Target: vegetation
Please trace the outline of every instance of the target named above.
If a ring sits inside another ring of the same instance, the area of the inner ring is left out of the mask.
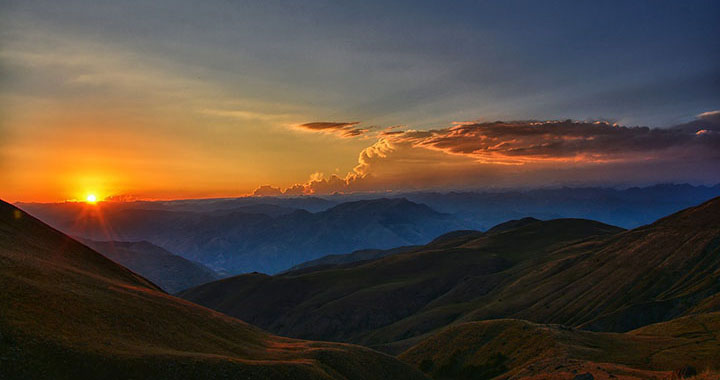
[[[2,201],[0,205],[0,339],[0,379],[50,378],[55,379],[101,378],[106,379],[151,378],[156,379],[292,378],[297,379],[410,379],[423,378],[422,373],[391,357],[358,346],[297,340],[274,336],[238,320],[168,295],[150,282]]]

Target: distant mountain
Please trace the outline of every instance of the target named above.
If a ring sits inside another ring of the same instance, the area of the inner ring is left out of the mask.
[[[516,318],[542,323],[554,323],[596,331],[625,332],[647,325],[689,315],[720,310],[720,197],[659,220],[653,224],[627,231],[597,222],[580,219],[514,222],[502,225],[488,233],[464,232],[456,236],[450,235],[422,247],[371,261],[274,276],[239,276],[203,285],[181,293],[182,297],[251,322],[276,333],[297,337],[356,342],[399,354],[425,337],[451,324],[502,318]]]
[[[633,228],[650,223],[664,216],[720,196],[720,184],[713,186],[694,186],[686,184],[662,184],[653,186],[622,189],[595,187],[569,187],[542,189],[494,191],[460,191],[440,193],[432,192],[407,193],[400,195],[412,201],[425,204],[438,211],[453,214],[473,225],[474,229],[485,230],[492,226],[507,220],[531,217],[544,220],[559,218],[579,218],[590,219],[627,228]]]
[[[292,272],[297,275],[300,271],[306,272],[315,270],[326,269],[359,262],[375,260],[389,255],[411,251],[420,246],[405,246],[386,250],[372,249],[358,250],[348,254],[337,254],[324,256],[320,258],[308,261],[293,267],[281,273],[287,273]]]
[[[299,274],[292,272],[274,276],[258,275],[242,275],[206,284],[180,293],[184,298],[240,318],[275,332],[297,337],[313,336],[317,339],[358,342],[362,344],[385,344],[441,327],[468,312],[464,303],[499,287],[510,278],[504,274],[514,267],[544,260],[558,249],[576,243],[592,244],[607,239],[623,229],[588,220],[562,219],[532,224],[502,234],[480,235],[471,234],[449,246],[435,243],[368,262],[361,262],[354,266],[314,270]],[[442,311],[432,309],[432,304],[449,299],[463,306],[443,306]],[[467,289],[466,285],[478,276],[487,280],[483,287]],[[415,320],[416,315],[421,315],[431,320]],[[401,323],[413,323],[406,327]]]
[[[720,312],[689,316],[658,324],[653,324],[624,334],[591,332],[557,325],[543,325],[520,320],[509,319],[462,323],[444,329],[419,343],[400,355],[401,359],[410,363],[437,379],[487,379],[499,376],[503,378],[593,378],[597,379],[618,378],[672,378],[673,372],[690,367],[699,372],[709,370],[720,371],[719,353],[720,347],[716,332],[720,330]]]
[[[37,205],[30,207],[30,211],[68,234],[94,240],[138,241],[145,240],[191,260],[202,263],[219,272],[238,273],[255,271],[274,273],[325,255],[362,249],[382,249],[426,243],[439,234],[465,227],[463,222],[451,215],[437,212],[426,206],[403,199],[375,199],[344,203],[316,213],[300,210],[274,216],[233,210],[203,212],[129,208],[124,204],[101,204],[94,206],[81,204]]]
[[[182,290],[219,279],[219,275],[210,269],[199,263],[191,261],[171,253],[164,249],[146,241],[132,242],[118,242],[114,241],[106,242],[87,240],[81,241],[103,255],[145,277],[164,290],[170,293],[176,293]]]
[[[168,295],[147,280],[6,203],[0,202],[0,335],[0,379],[221,379],[232,378],[255,379],[423,379],[422,373],[389,356],[353,345],[306,341],[277,337],[238,320]]]

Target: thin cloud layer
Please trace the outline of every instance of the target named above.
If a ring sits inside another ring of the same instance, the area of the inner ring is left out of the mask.
[[[360,136],[366,133],[370,130],[369,129],[354,127],[360,123],[358,122],[310,122],[296,126],[299,128],[311,131],[328,133],[332,133],[345,138]]]

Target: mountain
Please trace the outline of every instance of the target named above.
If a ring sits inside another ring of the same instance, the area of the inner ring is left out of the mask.
[[[594,331],[625,332],[647,325],[697,313],[720,311],[720,197],[697,206],[681,211],[649,225],[626,231],[609,225],[583,219],[529,220],[501,225],[487,233],[467,232],[448,236],[421,247],[372,261],[275,276],[257,275],[238,276],[202,285],[182,292],[184,298],[243,319],[276,333],[296,337],[355,342],[397,354],[442,328],[453,324],[503,318],[522,319],[538,323],[560,324]]]
[[[463,222],[451,215],[439,213],[426,206],[403,199],[375,199],[343,203],[317,213],[299,210],[273,216],[264,214],[232,210],[202,212],[159,209],[137,209],[125,204],[101,203],[97,205],[67,204],[36,206],[32,208],[36,215],[67,234],[93,240],[139,241],[144,240],[191,260],[199,262],[221,273],[233,274],[256,271],[274,273],[325,255],[364,249],[383,249],[426,243],[439,234],[464,227]]]
[[[238,320],[166,294],[152,283],[7,203],[0,202],[0,346],[0,379],[52,378],[57,379],[100,378],[105,379],[151,378],[156,379],[223,379],[227,378],[260,379],[388,379],[424,379],[421,373],[389,356],[353,345],[305,341],[278,337]]]
[[[175,293],[185,289],[216,280],[220,278],[217,273],[199,263],[193,262],[171,253],[164,249],[146,241],[132,242],[118,242],[114,241],[104,242],[88,240],[82,240],[83,243],[119,264],[126,267],[148,279],[169,293]]]
[[[274,276],[255,274],[237,276],[199,286],[180,293],[182,297],[247,321],[274,332],[296,337],[313,337],[323,340],[349,341],[369,345],[385,344],[440,327],[459,317],[463,313],[456,309],[452,315],[443,315],[432,308],[433,304],[452,298],[461,306],[471,297],[484,294],[510,280],[506,273],[513,268],[544,260],[553,252],[572,243],[596,244],[623,230],[619,228],[592,221],[576,219],[560,219],[530,224],[502,234],[471,234],[449,246],[437,242],[372,261],[345,266],[301,272],[291,272]],[[482,287],[467,288],[468,284],[479,276],[487,281]],[[402,326],[419,316],[425,319],[409,327]],[[442,312],[454,309],[443,305]]]
[[[491,191],[457,191],[445,193],[429,192],[408,193],[400,195],[412,201],[425,204],[440,212],[449,213],[474,224],[474,228],[483,230],[509,219],[519,219],[525,217],[533,217],[544,220],[559,218],[586,218],[626,228],[633,228],[650,223],[664,216],[706,201],[720,195],[720,184],[712,186],[694,186],[687,184],[659,184],[651,186],[622,189],[598,187],[567,187],[540,189]]]
[[[699,372],[709,369],[720,371],[718,359],[720,352],[720,312],[688,316],[661,323],[651,325],[625,333],[603,333],[586,331],[557,325],[538,324],[521,320],[506,319],[464,323],[450,326],[427,338],[401,354],[399,358],[412,364],[436,379],[484,379],[499,376],[503,378],[539,378],[570,379],[589,374],[598,379],[613,378],[669,378],[683,368],[693,368]]]
[[[390,255],[414,250],[418,246],[405,246],[386,250],[372,249],[357,250],[348,254],[341,254],[329,255],[300,264],[292,267],[283,273],[293,272],[297,274],[301,271],[306,272],[340,266],[347,264],[351,264],[363,261],[372,261]]]

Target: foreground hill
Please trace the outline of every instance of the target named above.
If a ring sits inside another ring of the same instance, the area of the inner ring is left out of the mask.
[[[219,275],[201,264],[173,254],[164,249],[146,241],[132,242],[102,241],[83,240],[83,243],[121,265],[126,267],[148,279],[166,291],[172,294],[188,288],[219,279]]]
[[[140,202],[137,208],[122,203],[102,202],[97,205],[74,204],[32,205],[31,212],[67,234],[93,240],[137,241],[145,240],[186,258],[203,264],[219,272],[233,274],[256,271],[268,273],[275,273],[293,266],[325,255],[370,248],[385,249],[409,245],[425,244],[439,234],[466,227],[462,221],[450,215],[437,212],[426,206],[403,199],[376,199],[343,203],[320,212],[297,210],[287,213],[266,214],[247,212],[268,210],[268,206],[251,208],[235,208],[226,210],[188,211],[184,208],[160,209],[147,207],[149,202]]]
[[[152,283],[10,205],[0,201],[0,339],[0,379],[52,378],[57,379],[97,378],[108,379],[149,378],[158,379],[290,378],[309,379],[346,379],[423,378],[422,374],[391,357],[357,346],[296,340],[274,336],[238,320],[168,295]]]
[[[720,197],[672,215],[647,226],[627,231],[593,221],[574,219],[544,221],[524,219],[501,225],[487,233],[469,232],[446,235],[423,247],[371,261],[327,268],[317,267],[275,276],[255,275],[239,276],[203,285],[183,292],[182,297],[241,318],[274,332],[296,337],[355,342],[398,353],[440,328],[456,323],[503,318],[511,318],[579,327],[590,330],[623,332],[690,314],[720,310]]]
[[[486,289],[470,289],[461,295],[465,298],[481,295],[498,286],[508,279],[506,272],[517,265],[547,260],[547,256],[559,248],[575,242],[597,243],[623,230],[593,221],[574,219],[561,219],[551,221],[530,223],[508,232],[496,234],[481,234],[473,233],[454,239],[439,239],[428,245],[368,262],[326,269],[320,267],[273,276],[254,274],[238,276],[206,284],[181,293],[182,297],[234,316],[275,332],[296,337],[312,337],[325,340],[351,341],[366,344],[386,343],[397,339],[396,334],[408,334],[404,329],[394,329],[393,325],[430,311],[430,306],[462,291],[467,282],[479,276],[487,281]],[[457,314],[430,323],[424,322],[414,328],[418,330],[444,326],[456,318]],[[374,335],[385,327],[393,328],[380,338]]]
[[[690,366],[698,371],[720,369],[720,312],[685,317],[662,323],[650,325],[627,333],[602,333],[585,331],[556,325],[542,325],[520,320],[494,320],[464,323],[451,326],[424,340],[398,356],[437,379],[449,378],[462,379],[501,377],[529,377],[538,378],[544,375],[556,379],[572,379],[581,374],[591,374],[596,379],[625,377],[642,378],[669,378],[673,371]]]

